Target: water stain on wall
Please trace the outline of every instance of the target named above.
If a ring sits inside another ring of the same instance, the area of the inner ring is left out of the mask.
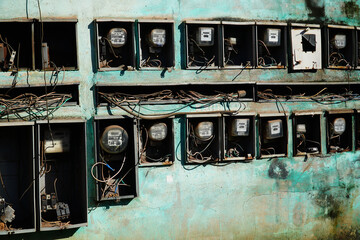
[[[309,17],[313,17],[318,18],[325,17],[325,11],[324,4],[323,0],[305,0],[306,7],[310,10]]]
[[[274,158],[272,161],[268,170],[268,174],[270,178],[279,179],[286,179],[289,174],[289,171],[287,170],[287,166],[285,162],[282,161],[277,158]]]
[[[348,18],[360,17],[359,16],[360,12],[360,8],[356,1],[357,0],[352,0],[348,2],[345,2],[342,6],[342,10]]]

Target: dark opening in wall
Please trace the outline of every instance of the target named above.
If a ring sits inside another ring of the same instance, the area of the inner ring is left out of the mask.
[[[28,70],[33,70],[33,57],[32,46],[33,42],[32,31],[33,24],[32,20],[27,22],[0,22],[0,65],[1,71]]]
[[[355,61],[355,46],[354,42],[355,38],[355,32],[354,27],[338,27],[329,25],[327,29],[328,61],[328,68],[346,69],[353,68],[355,64],[354,59]]]
[[[97,201],[128,199],[135,198],[138,194],[138,190],[137,169],[138,163],[137,144],[135,144],[136,128],[136,123],[134,119],[130,118],[124,118],[120,119],[97,119],[95,122],[95,134],[96,158],[96,163],[92,166],[91,173],[94,178],[95,178],[97,186]]]
[[[352,150],[352,113],[339,113],[329,112],[327,115],[327,152],[332,153],[350,151]]]
[[[219,43],[220,31],[220,22],[190,22],[186,21],[186,35],[187,67],[190,69],[204,70],[207,69],[217,69],[219,66],[219,62],[221,58],[220,47]]]
[[[265,158],[268,157],[276,157],[287,156],[287,117],[283,116],[276,116],[262,117],[260,114],[260,127],[259,131],[260,143],[260,156]]]
[[[134,21],[117,21],[103,20],[99,19],[95,21],[96,27],[96,39],[98,59],[98,68],[100,71],[115,70],[133,70],[135,66],[135,55],[134,32]]]
[[[308,154],[321,154],[321,142],[320,119],[320,114],[308,115],[304,115],[296,113],[293,117],[293,136],[294,156],[302,156]]]
[[[287,28],[285,23],[280,25],[262,25],[261,23],[257,23],[257,43],[258,41],[257,48],[257,68],[285,68],[287,65]]]
[[[143,20],[145,21],[139,21],[138,24],[139,35],[140,57],[139,68],[162,69],[174,66],[174,26],[173,22],[165,21],[154,21],[150,22]]]
[[[355,127],[355,132],[356,146],[356,150],[359,150],[360,148],[360,110],[357,110],[356,113],[355,122],[356,120]]]
[[[255,40],[255,23],[244,23],[226,22],[222,22],[223,30],[223,39],[224,57],[223,66],[226,68],[233,68],[231,67],[240,68],[250,68],[255,66],[255,47],[256,49]]]
[[[2,225],[5,219],[6,225],[11,228],[2,227],[0,231],[0,235],[5,235],[12,233],[16,233],[35,232],[35,192],[34,159],[35,155],[34,142],[34,127],[32,123],[22,125],[14,123],[0,123],[1,134],[0,139],[0,167],[2,187],[0,189],[0,204]],[[16,210],[13,213],[11,209]]]
[[[44,20],[43,22],[36,22],[35,33],[36,69],[45,69],[47,70],[54,69],[55,66],[61,68],[63,67],[67,70],[75,70],[78,68],[77,51],[77,36],[76,30],[77,20],[62,21],[48,21]]]
[[[200,117],[194,118],[187,116],[187,124],[186,147],[187,151],[186,158],[186,163],[203,164],[219,161],[221,148],[220,142],[221,128],[220,129],[221,120],[220,118],[210,117]]]
[[[40,222],[40,230],[46,231],[48,230],[61,229],[64,224],[68,228],[84,226],[87,222],[87,204],[86,145],[85,122],[65,121],[50,122],[50,128],[47,121],[41,121],[38,126],[39,140],[38,145],[39,153],[37,161],[39,180],[39,194]]]
[[[139,155],[140,165],[145,166],[163,166],[171,164],[174,162],[173,132],[173,128],[172,119],[163,119],[159,120],[139,120],[139,126],[137,130],[139,138]]]
[[[231,116],[223,118],[224,122],[224,153],[223,160],[252,160],[255,156],[255,139],[254,116]]]

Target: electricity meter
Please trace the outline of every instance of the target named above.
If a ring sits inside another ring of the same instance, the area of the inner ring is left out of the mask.
[[[300,138],[301,134],[305,134],[306,132],[306,125],[304,124],[297,124],[296,128],[297,138]]]
[[[149,41],[152,47],[163,47],[165,45],[166,41],[166,30],[164,29],[153,29],[150,34],[149,37]]]
[[[70,131],[67,129],[56,129],[58,130],[53,130],[50,132],[49,130],[45,131],[44,136],[44,141],[45,141],[44,145],[45,153],[60,153],[69,152],[70,150]]]
[[[213,46],[214,44],[214,28],[212,27],[199,27],[196,33],[196,41],[199,46]]]
[[[107,38],[110,42],[112,46],[116,48],[124,46],[126,44],[127,36],[127,31],[123,28],[112,28],[108,33]]]
[[[154,141],[162,141],[166,138],[167,134],[167,125],[164,123],[157,123],[153,125],[152,125],[149,130],[149,138]]]
[[[205,122],[200,122],[195,128],[195,134],[198,139],[202,141],[207,141],[211,139],[213,135],[214,127],[213,128],[213,123],[209,121],[203,121]]]
[[[231,136],[249,136],[249,126],[250,120],[248,119],[235,119],[232,121],[231,130]]]
[[[333,46],[337,49],[342,49],[346,47],[346,35],[340,34],[336,34],[332,42]]]
[[[126,148],[128,144],[128,138],[129,140],[128,134],[125,129],[120,126],[116,125],[113,125],[106,127],[101,137],[100,141],[100,145],[102,149],[108,153],[113,154],[118,154],[124,151]]]
[[[316,35],[314,34],[303,34],[302,37],[302,44],[303,52],[307,52],[309,51],[313,52],[316,51]]]
[[[273,139],[283,137],[282,120],[280,119],[276,119],[278,120],[271,120],[267,122],[267,125],[265,131],[265,138],[268,139]]]
[[[274,47],[282,45],[281,44],[281,29],[279,29],[267,28],[265,32],[264,41],[266,46],[270,47]]]
[[[339,134],[340,135],[344,133],[346,128],[346,122],[344,118],[336,118],[333,123],[333,131],[335,134]]]

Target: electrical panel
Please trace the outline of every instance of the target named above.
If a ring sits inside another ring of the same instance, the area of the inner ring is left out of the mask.
[[[133,70],[135,66],[135,55],[134,32],[134,21],[126,20],[116,20],[98,19],[95,20],[96,32],[97,58],[98,69],[101,71],[116,70]]]
[[[294,156],[303,156],[309,154],[321,154],[321,142],[320,119],[320,113],[310,115],[306,115],[299,112],[294,114],[293,119],[293,136]]]
[[[92,166],[91,171],[92,177],[95,179],[97,187],[97,200],[102,201],[111,200],[118,201],[122,199],[130,199],[135,198],[138,194],[138,184],[137,175],[138,157],[137,144],[135,144],[137,124],[135,120],[131,118],[116,118],[102,119],[100,118],[95,120],[95,135],[96,157],[96,163]]]
[[[257,68],[285,68],[287,65],[287,30],[286,23],[278,23],[275,25],[270,25],[270,23],[266,23],[259,22],[256,23],[257,39]]]
[[[174,161],[173,132],[173,128],[172,119],[163,119],[159,120],[139,120],[138,126],[139,148],[139,160],[141,166],[160,166],[172,164]]]
[[[353,68],[355,60],[355,28],[348,26],[342,26],[328,25],[326,29],[327,39],[326,44],[327,42],[327,64],[328,68],[343,69],[348,69]]]
[[[224,146],[223,159],[232,161],[233,160],[252,160],[255,156],[255,141],[254,137],[255,135],[254,120],[254,116],[228,116],[223,118],[224,130],[224,137],[223,135],[224,142]]]
[[[16,72],[19,70],[34,70],[34,61],[32,57],[33,33],[32,35],[34,26],[33,20],[23,21],[18,21],[14,22],[6,21],[1,21],[0,24],[0,71],[7,71]]]
[[[140,61],[138,65],[140,69],[157,69],[161,70],[169,68],[174,66],[175,62],[174,53],[174,25],[173,21],[164,20],[160,21],[140,20],[139,19],[138,24],[139,45],[140,49],[139,51],[140,55],[139,59]]]
[[[86,139],[86,135],[85,122],[74,120],[60,121],[39,121],[37,127],[38,139],[38,157],[37,161],[38,171],[37,170],[39,191],[38,194],[39,199],[38,204],[40,213],[40,217],[39,221],[40,231],[44,231],[67,228],[74,228],[87,225],[87,196]]]
[[[283,115],[278,115],[274,114],[274,116],[260,115],[260,130],[259,128],[260,136],[260,153],[261,157],[279,157],[287,155],[287,118]]]
[[[35,55],[36,69],[54,70],[56,68],[68,70],[74,70],[78,69],[77,48],[77,35],[76,31],[77,19],[65,19],[61,21],[44,20],[36,22],[35,25],[34,37],[35,45]]]
[[[220,161],[220,152],[221,148],[220,141],[221,127],[220,129],[221,120],[220,118],[212,117],[193,117],[188,114],[187,122],[186,145],[186,163],[204,164],[214,162]]]
[[[331,111],[327,113],[327,149],[328,153],[332,153],[350,151],[352,150],[352,119],[353,111],[352,110],[348,111]]]
[[[292,62],[292,66],[293,70],[313,70],[322,68],[322,57],[321,34],[321,30],[319,25],[311,24],[303,25],[305,24],[291,24],[291,46]]]
[[[34,123],[22,122],[24,123],[0,123],[0,171],[2,188],[0,186],[0,235],[6,235],[14,233],[20,233],[35,232],[36,228],[35,197],[35,167],[34,165],[35,151],[33,139],[34,139]]]
[[[220,22],[205,22],[187,21],[185,23],[185,27],[186,35],[185,33],[186,53],[186,67],[190,69],[195,69],[199,72],[206,69],[216,69],[219,67],[220,51],[219,41],[220,35]]]

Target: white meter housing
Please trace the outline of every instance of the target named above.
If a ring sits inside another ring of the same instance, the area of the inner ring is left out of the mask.
[[[121,47],[125,45],[127,40],[127,31],[123,28],[112,28],[108,33],[107,38],[110,42],[112,46],[116,48]]]
[[[166,30],[164,29],[153,29],[150,34],[149,37],[149,41],[151,46],[154,47],[163,47],[165,45],[166,41]]]
[[[271,47],[276,47],[281,45],[281,29],[279,29],[267,28],[265,32],[264,41],[266,46]]]
[[[333,42],[332,40],[333,46],[337,49],[342,49],[346,47],[346,35],[340,34],[336,34],[334,37]]]
[[[129,140],[128,134],[125,129],[120,126],[116,125],[112,125],[107,127],[106,127],[100,139],[100,145],[103,150],[108,153],[113,154],[118,154],[124,151],[126,148],[128,144],[128,138]]]
[[[211,139],[213,135],[214,127],[212,122],[208,121],[203,121],[205,122],[200,122],[195,128],[195,134],[198,139],[202,141],[207,141]]]
[[[333,132],[336,134],[340,135],[344,133],[346,128],[346,122],[344,118],[336,118],[333,123]]]
[[[297,133],[306,133],[306,124],[297,124],[297,125],[296,129]]]
[[[70,150],[70,131],[67,129],[57,129],[51,131],[51,134],[49,130],[45,131],[44,136],[44,141],[45,141],[44,145],[45,153],[62,153],[69,152]]]
[[[231,130],[231,136],[237,137],[235,136],[249,136],[249,130],[250,120],[248,119],[235,119],[232,121]]]
[[[199,46],[213,46],[214,44],[214,28],[212,27],[200,27],[197,29],[196,36],[196,41]]]
[[[283,137],[283,133],[282,120],[280,119],[276,119],[278,120],[271,120],[267,122],[267,125],[265,131],[265,138],[268,139],[274,139],[278,138]]]
[[[167,125],[164,123],[157,123],[153,125],[152,125],[149,130],[149,138],[153,141],[163,141],[167,136]]]

